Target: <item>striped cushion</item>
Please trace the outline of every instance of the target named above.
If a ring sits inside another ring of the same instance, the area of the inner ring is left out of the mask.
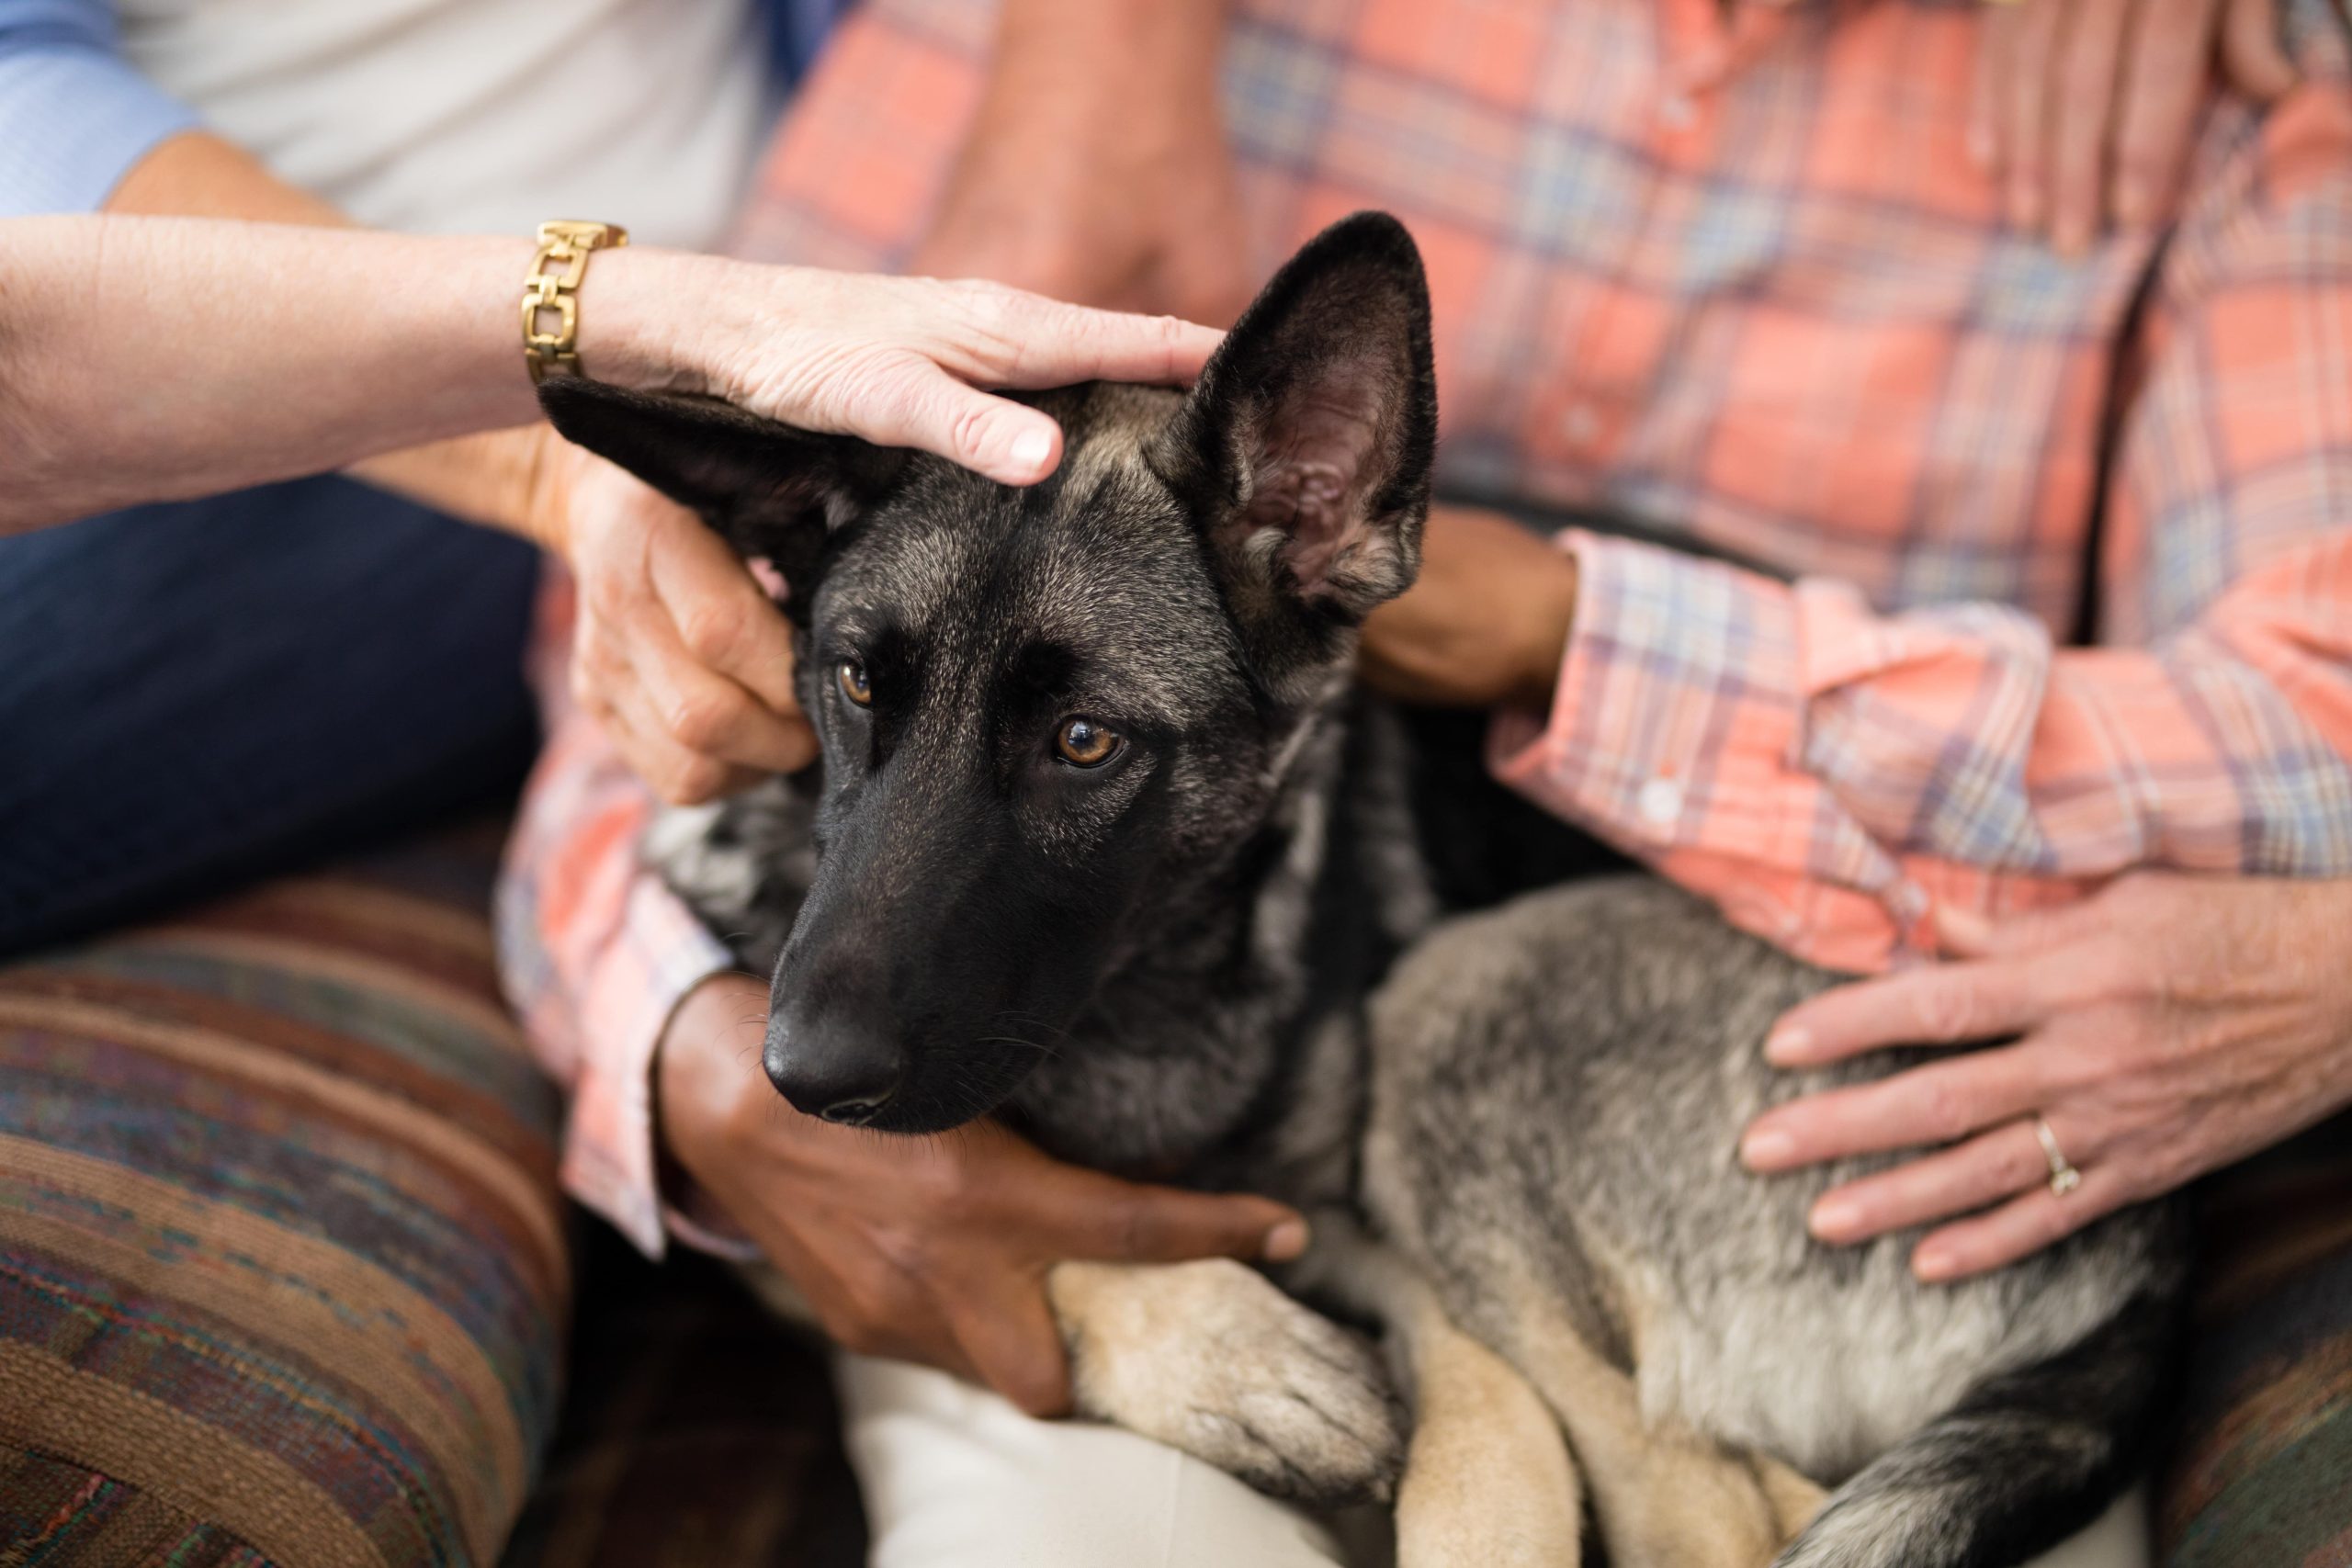
[[[274,885],[176,921],[0,968],[0,1562],[339,1564],[491,1563],[523,1505],[553,1417],[570,1278],[553,1152],[558,1106],[499,1002],[484,911],[497,839],[483,832],[413,849],[383,863]]]
[[[2206,1190],[2194,1328],[2178,1448],[2158,1497],[2165,1568],[2352,1568],[2352,1117],[2344,1117],[2211,1181]]]

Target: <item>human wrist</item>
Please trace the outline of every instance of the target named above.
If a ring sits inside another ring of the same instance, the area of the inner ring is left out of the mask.
[[[1519,639],[1514,700],[1521,705],[1541,710],[1550,707],[1574,629],[1579,579],[1577,558],[1572,550],[1555,551],[1550,568],[1534,575],[1528,596],[1528,610]]]
[[[599,381],[638,390],[718,392],[715,321],[730,310],[743,281],[729,274],[749,268],[746,265],[685,252],[633,246],[597,252],[579,288],[579,352],[583,373]]]
[[[656,1151],[699,1180],[698,1168],[707,1162],[707,1151],[724,1141],[724,1131],[742,1108],[750,1093],[767,1089],[761,1073],[740,1070],[747,1061],[756,1066],[757,1055],[744,1055],[748,1025],[765,1020],[767,987],[746,975],[730,972],[713,975],[686,993],[674,1007],[656,1043],[650,1070]]]

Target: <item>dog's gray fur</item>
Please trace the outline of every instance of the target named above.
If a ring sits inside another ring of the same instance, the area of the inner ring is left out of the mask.
[[[1567,1386],[1567,1360],[1630,1378],[1643,1428],[1704,1454],[1756,1454],[1771,1551],[1787,1564],[1977,1568],[2019,1561],[2090,1520],[2131,1478],[2180,1272],[2167,1212],[2128,1211],[1997,1275],[1952,1287],[1922,1287],[1906,1269],[1907,1235],[1832,1251],[1805,1234],[1809,1202],[1868,1161],[1767,1181],[1735,1161],[1737,1131],[1768,1103],[1905,1066],[1899,1054],[1817,1075],[1774,1073],[1758,1048],[1778,1013],[1828,983],[1664,884],[1632,874],[1587,880],[1442,922],[1447,853],[1415,799],[1415,742],[1402,720],[1351,689],[1352,625],[1413,573],[1435,420],[1419,260],[1393,222],[1361,217],[1324,236],[1272,286],[1193,394],[1102,386],[1042,396],[1070,444],[1057,480],[1016,492],[922,458],[856,473],[868,457],[707,409],[572,386],[548,398],[558,425],[700,507],[746,551],[775,557],[792,580],[804,701],[827,740],[827,769],[660,823],[645,852],[746,963],[786,973],[817,962],[810,926],[856,919],[918,964],[956,961],[956,933],[1007,921],[1005,883],[1080,875],[1049,899],[1095,896],[1090,867],[1118,885],[1088,914],[1082,982],[1055,1017],[1002,1010],[979,1021],[989,1039],[913,1043],[891,1113],[910,1131],[999,1111],[1055,1153],[1105,1168],[1265,1192],[1326,1215],[1360,1214],[1386,1260],[1431,1283],[1446,1315],[1551,1402],[1621,1564],[1675,1555]],[[1402,1457],[1382,1378],[1360,1345],[1237,1264],[1147,1270],[1067,1266],[1053,1280],[1082,1408],[1179,1444],[1278,1493],[1323,1502],[1385,1489]],[[1034,795],[1010,741],[1001,678],[1040,645],[1070,656],[1084,701],[1133,716],[1149,748],[1086,795]],[[929,673],[889,718],[848,714],[822,684],[843,641],[887,622]],[[1023,815],[1026,859],[968,889],[923,854],[992,811]],[[825,901],[828,868],[860,854],[855,905]],[[1805,1488],[1771,1460],[1836,1491],[1807,1529]],[[820,1030],[771,1032],[770,1071]],[[752,452],[698,470],[680,454],[731,446]],[[746,475],[790,457],[819,479]],[[868,842],[860,815],[888,811],[892,833]]]

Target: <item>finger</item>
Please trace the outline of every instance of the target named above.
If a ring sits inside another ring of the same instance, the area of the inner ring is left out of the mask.
[[[2142,229],[2155,222],[2186,164],[2190,138],[2204,100],[2219,0],[2149,0],[2130,34],[2121,70],[2122,96],[2117,115],[2112,156],[2112,216],[2120,225]]]
[[[1199,1193],[1172,1188],[1131,1183],[1089,1172],[1076,1172],[1076,1179],[1057,1183],[1046,1218],[1069,1250],[1047,1255],[1112,1261],[1175,1262],[1212,1257],[1284,1262],[1304,1253],[1308,1237],[1306,1220],[1287,1206],[1256,1196]]]
[[[2002,1267],[2035,1253],[2134,1200],[2137,1195],[2122,1176],[2110,1168],[2093,1167],[2084,1171],[2079,1187],[2062,1196],[2043,1185],[1984,1214],[1941,1227],[1924,1238],[1912,1256],[1913,1270],[1920,1280],[1932,1283],[1949,1282]]]
[[[2053,243],[2063,255],[2078,256],[2087,251],[2101,221],[2110,127],[2119,89],[2119,71],[2132,0],[2071,0],[2061,40],[2062,54],[2053,62],[2050,141],[2050,219]]]
[[[1068,1414],[1070,1403],[1069,1367],[1062,1339],[1043,1289],[1036,1280],[1008,1274],[995,1289],[960,1292],[950,1325],[979,1381],[1034,1417],[1049,1418]]]
[[[745,561],[696,519],[681,513],[675,531],[665,531],[661,547],[649,552],[654,592],[667,611],[683,647],[706,668],[745,688],[769,711],[790,721],[802,717],[794,682],[794,662],[790,626]]]
[[[811,760],[815,750],[813,735],[796,710],[790,718],[776,713],[742,686],[708,670],[685,644],[663,611],[644,616],[628,631],[628,653],[636,686],[660,734],[683,750],[736,769],[772,773],[795,772]]]
[[[2222,25],[2222,62],[2224,77],[2233,87],[2260,103],[2268,103],[2293,88],[2300,75],[2285,47],[2273,0],[2227,0]]]
[[[2038,1099],[2040,1087],[2030,1058],[2016,1046],[1974,1052],[1911,1069],[1870,1084],[1813,1095],[1770,1111],[1751,1123],[1739,1147],[1742,1159],[1752,1170],[1773,1173],[1849,1156],[1945,1144],[2028,1111]]]
[[[1824,991],[1793,1008],[1775,1025],[1764,1046],[1768,1061],[1783,1067],[1819,1066],[1892,1046],[1964,1043],[2002,1038],[2030,1027],[2047,1010],[2030,964],[2015,958],[1987,961],[1932,964]]]
[[[1818,1239],[1835,1245],[1851,1245],[1892,1231],[1974,1212],[2046,1179],[2049,1168],[2029,1121],[1993,1129],[1960,1145],[1832,1190],[1816,1201],[1809,1214],[1808,1226]]]
[[[1058,465],[1062,444],[1060,427],[1043,412],[978,390],[923,357],[911,356],[893,368],[890,379],[868,384],[842,427],[877,445],[912,447],[929,451],[1002,483],[1024,485],[1040,481]]]
[[[2049,134],[2056,71],[2062,0],[2022,0],[2009,8],[2019,12],[2007,93],[2003,161],[2007,190],[2007,209],[2010,225],[2026,232],[2040,231],[2048,212]]]
[[[1988,175],[1997,175],[2003,165],[2007,118],[2007,88],[2014,67],[2018,6],[2013,4],[1984,6],[1977,35],[1977,46],[1967,132],[1967,149],[1973,163]]]
[[[1181,386],[1194,380],[1225,335],[1215,329],[1167,315],[1143,315],[1067,304],[1014,290],[1006,302],[1002,338],[1013,347],[1013,358],[995,373],[1002,385],[1027,388],[1053,387],[1096,378]]]
[[[672,736],[638,680],[632,674],[606,687],[605,729],[629,767],[665,802],[678,806],[700,805],[748,786],[761,775],[683,746]]]
[[[2042,957],[2095,938],[2105,929],[2110,919],[2103,904],[2109,894],[2104,890],[2086,898],[2038,909],[2019,910],[1990,918],[1966,911],[1939,907],[1934,915],[1939,948],[1957,956],[1983,959]]]

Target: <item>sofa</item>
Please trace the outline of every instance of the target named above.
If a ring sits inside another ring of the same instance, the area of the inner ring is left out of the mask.
[[[819,1351],[762,1315],[719,1267],[688,1256],[655,1267],[562,1200],[555,1177],[559,1107],[500,1000],[487,913],[500,828],[476,821],[240,893],[172,919],[0,966],[0,1564],[350,1565],[854,1565],[865,1536]],[[2352,1134],[2338,1122],[2211,1185],[2191,1363],[2154,1495],[2168,1568],[2323,1568],[2352,1561]]]

